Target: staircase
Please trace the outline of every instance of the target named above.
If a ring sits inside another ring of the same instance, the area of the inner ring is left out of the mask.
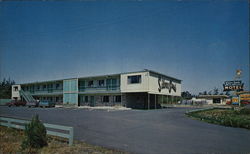
[[[32,102],[37,101],[31,96],[33,95],[31,95],[27,92],[22,91],[24,90],[19,90],[20,97],[21,95],[25,100],[27,102]]]

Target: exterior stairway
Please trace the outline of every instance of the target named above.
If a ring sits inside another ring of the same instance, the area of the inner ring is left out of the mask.
[[[20,97],[21,95],[25,100],[27,102],[34,102],[37,101],[33,98],[34,97],[27,92],[24,92],[23,90],[19,90]]]

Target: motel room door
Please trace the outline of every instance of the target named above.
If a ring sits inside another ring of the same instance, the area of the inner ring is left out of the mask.
[[[95,106],[94,97],[95,96],[90,96],[90,106],[93,107]]]

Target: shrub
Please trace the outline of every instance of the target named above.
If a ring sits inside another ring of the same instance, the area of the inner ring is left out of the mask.
[[[25,130],[24,131],[25,137],[22,143],[22,149],[31,148],[40,148],[46,146],[47,146],[46,128],[45,127],[41,121],[39,119],[38,115],[35,115],[30,123],[25,126]]]
[[[250,108],[244,108],[239,111],[241,115],[242,114],[250,114]]]
[[[209,110],[203,111],[191,112],[187,114],[187,115],[207,122],[226,126],[234,127],[238,127],[250,129],[250,109],[248,108],[244,108],[242,109],[234,110],[228,109],[230,110],[212,109],[214,110],[208,111]]]

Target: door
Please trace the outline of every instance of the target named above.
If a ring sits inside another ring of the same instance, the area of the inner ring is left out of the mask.
[[[94,97],[95,96],[90,96],[90,106],[94,107],[95,106]]]
[[[111,79],[107,79],[106,82],[106,86],[107,90],[116,90],[117,88],[117,79],[113,78]]]

